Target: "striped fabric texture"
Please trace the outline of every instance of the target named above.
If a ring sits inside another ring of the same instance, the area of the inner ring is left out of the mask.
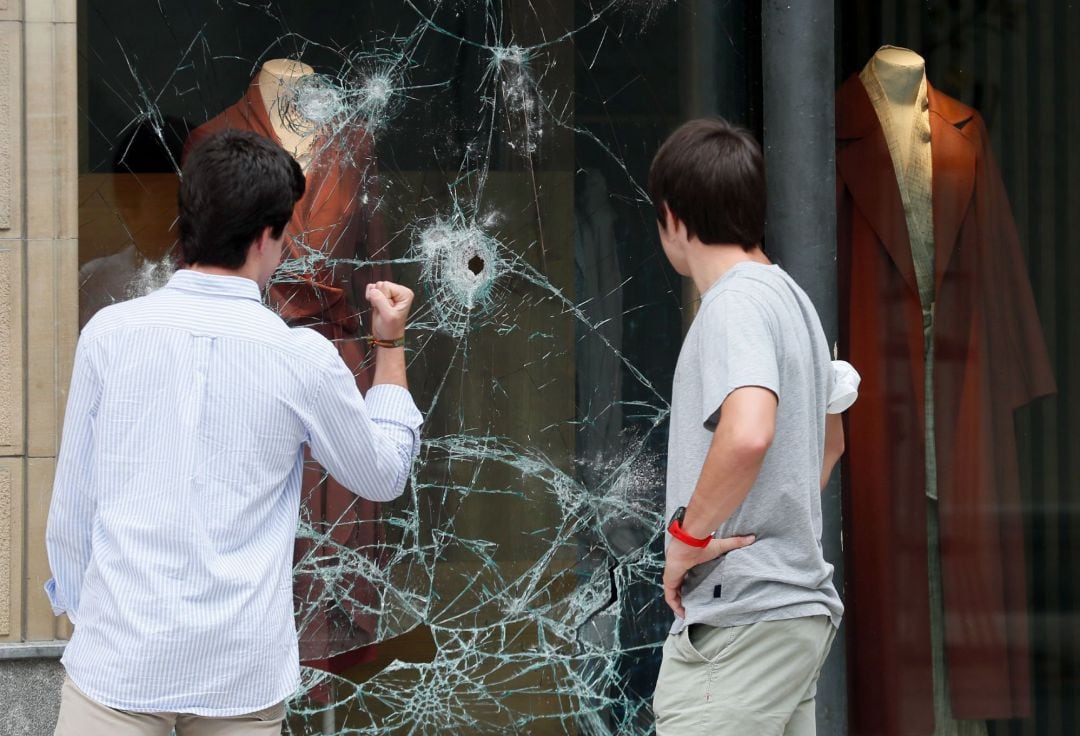
[[[292,596],[292,553],[300,506],[303,446],[340,482],[368,500],[386,501],[401,495],[419,447],[421,416],[407,390],[394,385],[375,385],[364,398],[333,344],[311,329],[289,327],[263,304],[254,280],[181,270],[157,293],[102,309],[84,328],[77,349],[46,535],[52,578],[45,586],[55,613],[67,612],[75,627],[62,661],[74,684],[99,703],[118,709],[234,716],[266,708],[289,697],[298,686],[299,666]]]

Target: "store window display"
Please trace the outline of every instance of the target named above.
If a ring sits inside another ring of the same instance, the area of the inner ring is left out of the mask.
[[[81,174],[89,192],[81,209],[79,255],[83,265],[122,250],[126,228],[153,228],[156,240],[135,239],[144,260],[159,262],[173,240],[176,169],[195,142],[212,130],[233,127],[256,132],[286,148],[303,165],[309,193],[288,225],[286,254],[263,297],[288,323],[318,330],[335,342],[363,390],[368,384],[362,287],[392,264],[394,280],[414,288],[418,297],[407,346],[410,381],[425,415],[425,444],[404,498],[376,509],[334,494],[334,481],[309,464],[307,506],[297,526],[295,605],[305,668],[286,720],[293,733],[560,733],[584,729],[614,733],[648,733],[656,633],[668,623],[653,589],[654,541],[664,532],[657,492],[673,354],[680,337],[681,286],[665,267],[639,184],[657,140],[677,121],[679,89],[651,81],[669,79],[678,55],[669,40],[680,28],[675,8],[648,20],[609,3],[434,5],[335,0],[325,4],[193,1],[151,3],[90,0],[80,18]],[[124,136],[137,124],[165,152],[137,177]],[[122,283],[104,287],[104,300],[126,299],[139,260],[125,257],[98,264]],[[111,194],[117,182],[145,185],[130,208]],[[646,77],[625,63],[646,58]]]
[[[1014,411],[1055,391],[1055,382],[1008,199],[983,120],[976,110],[936,90],[927,78],[923,57],[909,49],[885,46],[838,90],[836,103],[838,220],[842,355],[859,367],[864,379],[862,400],[849,415],[849,450],[844,474],[851,732],[855,734],[985,734],[985,720],[1027,717],[1031,712],[1026,579]]]

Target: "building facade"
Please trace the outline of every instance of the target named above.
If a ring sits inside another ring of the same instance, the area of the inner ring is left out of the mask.
[[[644,184],[653,151],[686,118],[720,114],[755,131],[764,142],[770,184],[766,250],[811,293],[836,352],[863,371],[863,398],[849,416],[849,455],[825,497],[825,547],[849,610],[819,687],[821,734],[1076,734],[1080,715],[1076,590],[1079,406],[1075,283],[1080,147],[1068,135],[1080,115],[1080,67],[1072,62],[1080,9],[1056,0],[723,2],[650,0],[518,2],[0,0],[0,703],[0,734],[49,734],[55,721],[69,621],[53,616],[41,587],[49,576],[43,536],[78,330],[102,307],[157,289],[175,269],[175,198],[182,159],[203,134],[225,126],[251,129],[288,147],[304,165],[309,190],[288,229],[288,252],[265,297],[284,319],[325,333],[366,389],[364,284],[387,276],[415,286],[420,300],[410,336],[410,383],[427,418],[424,449],[405,498],[382,507],[357,501],[310,463],[295,552],[295,605],[305,676],[286,723],[290,733],[650,734],[649,700],[669,616],[659,592],[666,426],[675,358],[699,297],[664,262]]]

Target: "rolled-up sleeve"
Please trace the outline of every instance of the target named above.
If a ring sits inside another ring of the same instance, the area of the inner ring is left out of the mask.
[[[336,354],[326,368],[309,410],[304,418],[312,457],[327,469],[334,478],[355,494],[373,501],[388,501],[400,496],[406,485],[414,459],[419,452],[422,417],[408,391],[401,386],[382,384],[371,387],[365,399],[357,388],[354,376]]]
[[[365,398],[369,413],[373,421],[387,433],[396,437],[401,448],[408,448],[406,459],[409,464],[418,455],[420,447],[420,434],[419,429],[422,423],[422,417],[416,406],[410,393],[404,387],[391,384],[382,384],[371,387]]]

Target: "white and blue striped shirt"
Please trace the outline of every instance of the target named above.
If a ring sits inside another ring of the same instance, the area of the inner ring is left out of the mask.
[[[339,482],[366,498],[383,502],[401,495],[419,446],[420,414],[405,388],[378,384],[363,397],[333,344],[311,329],[289,327],[262,303],[254,280],[178,271],[166,287],[148,296],[102,309],[86,326],[78,343],[46,536],[53,578],[45,585],[55,613],[67,612],[75,627],[62,661],[73,682],[94,700],[117,709],[233,716],[260,710],[288,698],[298,686],[299,660],[292,604],[292,545],[298,523],[304,445]]]

